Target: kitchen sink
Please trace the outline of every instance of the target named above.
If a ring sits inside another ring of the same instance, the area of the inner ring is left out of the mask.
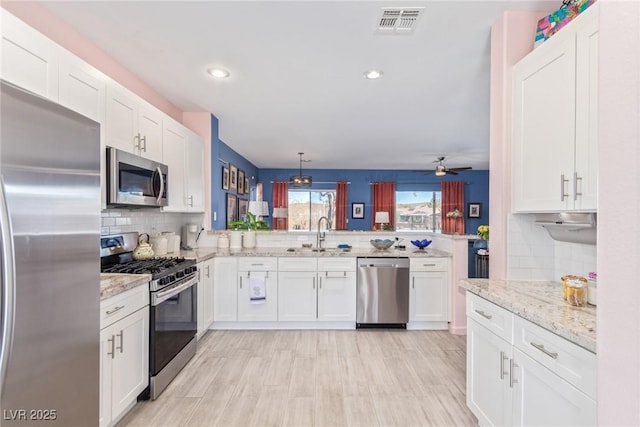
[[[313,248],[289,248],[288,247],[287,252],[304,253],[314,252],[315,253],[321,252],[334,253],[339,253],[348,252],[351,250],[348,248],[319,248],[315,247]]]

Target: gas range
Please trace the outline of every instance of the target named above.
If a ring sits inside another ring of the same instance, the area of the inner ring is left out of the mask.
[[[158,291],[177,283],[191,278],[197,274],[196,260],[180,257],[158,257],[146,260],[133,260],[132,252],[137,244],[138,233],[124,233],[120,234],[101,237],[101,273],[151,274],[150,291]]]

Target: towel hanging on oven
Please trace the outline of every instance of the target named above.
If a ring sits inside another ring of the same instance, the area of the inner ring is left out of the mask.
[[[249,282],[250,304],[264,304],[266,301],[266,281],[264,277],[250,277]]]

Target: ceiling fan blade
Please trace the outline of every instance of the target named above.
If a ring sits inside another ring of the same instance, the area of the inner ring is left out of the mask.
[[[446,169],[445,172],[446,174],[453,175],[459,175],[457,174],[459,173],[454,170],[450,169]]]
[[[471,167],[458,167],[456,168],[448,168],[447,171],[457,171],[470,170],[473,168]]]

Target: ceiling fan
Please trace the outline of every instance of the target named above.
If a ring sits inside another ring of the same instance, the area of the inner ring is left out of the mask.
[[[459,171],[468,170],[472,169],[472,167],[445,168],[444,163],[445,158],[443,155],[433,162],[438,163],[435,169],[435,176],[443,176],[448,174],[453,175],[457,175]]]

